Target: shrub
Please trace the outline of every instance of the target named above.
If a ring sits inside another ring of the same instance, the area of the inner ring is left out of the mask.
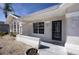
[[[0,36],[3,36],[8,34],[8,32],[0,32]]]
[[[5,35],[10,34],[7,32],[5,32]]]
[[[16,37],[16,33],[14,32],[10,32],[10,35]]]

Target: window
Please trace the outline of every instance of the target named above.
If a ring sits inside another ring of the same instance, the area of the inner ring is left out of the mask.
[[[40,34],[44,34],[44,22],[40,22],[39,25],[39,32]]]
[[[35,33],[44,34],[44,22],[40,22],[36,23],[33,23],[33,32]]]
[[[33,26],[34,30],[33,28],[34,33],[38,33],[38,23],[34,23]]]

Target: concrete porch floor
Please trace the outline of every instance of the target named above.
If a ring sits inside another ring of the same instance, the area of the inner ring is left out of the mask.
[[[39,55],[67,55],[67,52],[64,46],[60,46],[49,43],[45,42],[41,42],[41,46],[39,50]]]

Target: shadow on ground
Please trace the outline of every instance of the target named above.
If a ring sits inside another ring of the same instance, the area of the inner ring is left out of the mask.
[[[39,49],[46,49],[51,47],[49,47],[44,45],[40,45]]]
[[[65,43],[53,42],[42,41],[48,43],[49,43],[60,46],[64,46],[65,44]]]

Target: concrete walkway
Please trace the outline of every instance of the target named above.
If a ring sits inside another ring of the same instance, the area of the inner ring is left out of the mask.
[[[45,42],[41,42],[41,46],[39,50],[39,54],[42,55],[67,55],[67,53],[65,47],[56,45],[49,43]]]

